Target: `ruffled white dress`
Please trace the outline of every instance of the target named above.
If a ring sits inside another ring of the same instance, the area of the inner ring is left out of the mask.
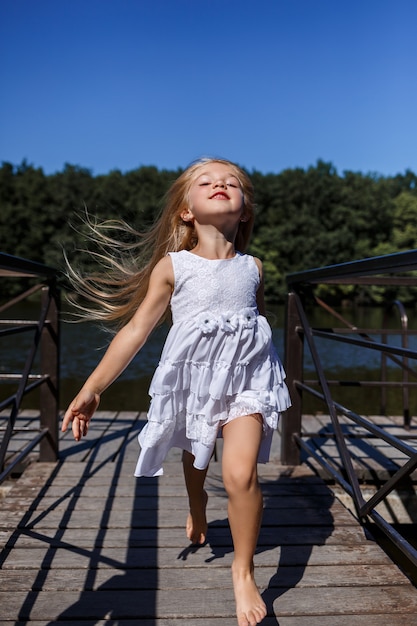
[[[257,313],[256,294],[260,281],[258,269],[253,256],[237,253],[234,258],[223,260],[208,260],[186,250],[170,254],[173,265],[175,283],[171,303],[173,325],[169,331],[159,364],[152,379],[149,392],[152,399],[149,410],[147,423],[138,436],[141,449],[134,476],[156,476],[163,473],[162,464],[170,448],[177,447],[191,452],[195,456],[194,466],[199,469],[205,469],[209,462],[221,427],[230,420],[247,414],[262,413],[264,429],[258,461],[264,463],[268,461],[273,431],[277,426],[280,413],[291,405],[285,381],[285,374],[272,342],[271,328],[265,317]]]

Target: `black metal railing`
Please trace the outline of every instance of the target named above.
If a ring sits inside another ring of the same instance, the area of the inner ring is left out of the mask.
[[[13,383],[16,390],[0,400],[0,413],[2,420],[0,451],[0,483],[20,465],[34,448],[39,445],[39,461],[56,461],[58,454],[59,375],[59,356],[60,334],[59,324],[60,294],[57,282],[57,271],[44,265],[2,253],[0,253],[0,280],[10,280],[29,279],[32,284],[17,296],[0,305],[0,347],[2,338],[27,333],[30,338],[28,350],[20,372],[0,372],[0,383],[7,383],[7,389]],[[36,388],[40,391],[38,397],[40,420],[39,427],[33,428],[25,427],[25,442],[21,448],[10,452],[11,443],[17,432],[16,424],[23,399]],[[5,319],[4,314],[29,298],[33,298],[40,291],[40,311],[38,320]],[[40,371],[34,372],[36,359],[40,352],[38,366]]]
[[[403,406],[404,428],[409,432],[412,427],[409,406],[409,390],[417,385],[417,371],[410,366],[417,358],[417,352],[408,348],[408,337],[413,331],[409,330],[407,317],[401,303],[395,301],[394,305],[400,313],[401,329],[387,331],[385,321],[382,329],[364,329],[348,322],[337,312],[315,295],[318,285],[333,284],[404,286],[417,286],[417,277],[409,273],[417,270],[417,250],[367,259],[290,274],[287,278],[289,291],[286,311],[285,366],[293,404],[284,417],[282,423],[282,442],[281,459],[284,464],[299,465],[302,451],[317,461],[326,471],[330,477],[342,486],[352,499],[359,519],[364,525],[374,523],[413,567],[417,567],[417,549],[375,508],[405,481],[412,483],[412,474],[417,466],[416,434],[396,436],[335,399],[336,393],[330,391],[344,382],[329,379],[323,366],[323,346],[336,341],[347,350],[349,344],[381,354],[381,379],[377,381],[357,381],[358,386],[379,386],[381,391],[381,410],[385,412],[385,394],[388,386],[400,386],[403,392]],[[405,463],[395,466],[387,479],[378,484],[375,493],[369,500],[365,501],[352,456],[350,441],[365,437],[368,445],[377,440],[399,451]],[[313,442],[321,433],[302,433],[303,400],[312,398],[327,410],[338,455],[338,464],[334,464]],[[316,328],[309,322],[316,306],[323,307],[344,325],[340,328]],[[387,381],[386,359],[393,360],[403,371],[402,381]],[[305,380],[305,346],[308,348],[317,379]],[[402,337],[401,346],[388,342],[388,337],[397,332]]]

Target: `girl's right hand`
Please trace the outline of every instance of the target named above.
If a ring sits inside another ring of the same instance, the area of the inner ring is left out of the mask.
[[[78,395],[70,405],[64,416],[61,429],[65,433],[70,422],[72,423],[72,431],[75,440],[79,441],[82,437],[87,435],[89,421],[90,421],[100,402],[100,395],[88,389],[83,388]]]

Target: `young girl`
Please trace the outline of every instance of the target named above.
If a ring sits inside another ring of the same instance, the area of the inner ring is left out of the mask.
[[[238,626],[254,626],[266,616],[266,608],[255,583],[253,559],[260,527],[263,504],[257,473],[257,462],[268,461],[272,436],[281,412],[290,405],[282,367],[271,342],[271,330],[264,315],[262,265],[259,259],[243,254],[251,233],[254,217],[252,184],[246,174],[231,162],[219,159],[203,159],[190,166],[172,185],[161,217],[148,235],[137,244],[142,249],[153,243],[153,253],[142,270],[126,269],[114,255],[109,257],[110,267],[122,274],[85,279],[72,273],[79,292],[102,307],[95,315],[108,320],[118,320],[121,326],[102,359],[66,412],[62,424],[64,432],[72,421],[73,436],[77,441],[87,434],[89,422],[98,406],[101,394],[119,376],[143,345],[170,305],[173,323],[150,387],[151,402],[146,425],[139,435],[141,449],[135,476],[155,476],[161,474],[163,461],[169,449],[174,446],[183,449],[183,467],[190,508],[186,524],[187,536],[192,543],[203,544],[207,534],[205,477],[218,433],[223,437],[222,472],[228,499],[228,514],[234,547],[232,574]],[[115,249],[115,240],[101,236]],[[97,237],[101,230],[93,226]]]

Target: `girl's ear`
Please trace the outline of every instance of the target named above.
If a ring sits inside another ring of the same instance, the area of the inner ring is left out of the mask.
[[[180,216],[184,222],[192,222],[194,219],[194,215],[193,217],[192,213],[189,208],[186,208],[185,210],[184,208],[180,214]]]

